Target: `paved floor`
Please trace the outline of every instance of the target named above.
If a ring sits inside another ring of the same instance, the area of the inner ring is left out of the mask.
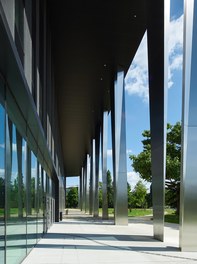
[[[55,223],[44,237],[30,253],[26,259],[21,264],[107,264],[111,263],[115,264],[140,263],[150,264],[155,263],[173,263],[188,264],[197,262],[197,253],[185,252],[180,252],[178,248],[178,235],[179,237],[178,225],[172,224],[168,224],[165,228],[165,241],[163,243],[153,239],[152,234],[152,221],[148,217],[129,220],[129,226],[114,226],[112,220],[104,221],[100,219],[95,220],[91,217],[84,214],[77,210],[69,210],[69,215],[59,223]]]

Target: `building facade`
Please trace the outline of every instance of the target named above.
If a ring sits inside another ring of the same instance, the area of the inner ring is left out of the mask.
[[[34,246],[55,220],[59,221],[59,214],[65,208],[65,186],[60,145],[57,118],[57,106],[55,100],[51,48],[51,37],[47,22],[46,1],[1,0],[0,5],[0,38],[1,42],[0,91],[0,263],[20,263]]]
[[[65,177],[80,175],[80,205],[82,210],[97,217],[98,209],[99,153],[101,148],[103,192],[103,218],[107,218],[106,160],[107,156],[107,114],[111,110],[112,124],[112,147],[113,157],[115,224],[124,225],[128,224],[127,213],[127,181],[126,158],[124,78],[146,29],[148,38],[149,87],[152,167],[153,217],[153,236],[157,239],[164,241],[165,176],[166,142],[166,106],[168,75],[168,43],[170,4],[169,0],[107,1],[60,1],[56,3],[51,0],[0,0],[0,263],[20,263],[54,221],[60,221],[65,207]],[[196,144],[196,82],[197,4],[196,0],[185,0],[184,17],[183,108],[182,162],[180,216],[180,246],[182,250],[197,251],[197,246],[197,215]]]

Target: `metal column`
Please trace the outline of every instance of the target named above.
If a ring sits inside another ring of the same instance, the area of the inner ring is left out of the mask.
[[[126,155],[126,138],[125,115],[125,106],[124,83],[124,70],[118,70],[114,86],[114,90],[112,94],[112,135],[113,155],[114,177],[114,192],[115,196],[114,199],[115,221],[115,225],[128,225],[128,209],[127,186],[127,178]]]
[[[193,0],[185,0],[184,42],[183,79],[183,104],[182,121],[183,119],[182,128],[182,159],[181,182],[180,218],[180,246],[182,251],[197,251],[197,212],[196,208],[197,200],[197,179],[196,175],[197,169],[197,101],[197,73],[196,75],[197,67],[197,52],[196,48],[197,44],[197,1]]]
[[[86,214],[87,211],[87,157],[85,161],[84,172],[84,210]]]
[[[101,144],[102,152],[102,218],[104,219],[108,219],[108,208],[107,189],[107,148],[108,130],[108,113],[106,112],[103,113],[102,133],[101,135],[102,145]]]
[[[85,165],[82,169],[83,184],[82,187],[83,190],[82,195],[82,210],[85,211],[85,199],[86,201],[85,196],[86,196],[85,189]]]
[[[81,175],[79,175],[79,179],[78,192],[78,209],[81,209]]]
[[[148,38],[148,55],[149,77],[149,86],[150,108],[150,120],[151,140],[152,178],[153,212],[153,221],[154,237],[160,241],[164,241],[164,210],[165,200],[164,196],[165,184],[165,175],[166,153],[166,104],[168,80],[167,76],[168,68],[167,36],[168,31],[169,15],[170,7],[169,0],[165,1],[152,0],[147,2],[148,8],[148,26],[147,30]]]
[[[86,164],[85,177],[86,187],[85,185],[86,191],[85,189],[86,194],[85,211],[87,213],[89,213],[89,208],[90,210],[89,204],[89,200],[90,192],[89,194],[90,188],[90,158],[88,153],[87,155]]]
[[[89,214],[92,215],[93,209],[93,173],[92,168],[93,170],[92,165],[92,154],[91,152],[90,161],[90,171],[89,186]]]
[[[93,139],[92,142],[92,148],[91,163],[91,176],[92,184],[90,186],[92,195],[92,199],[91,203],[92,209],[91,214],[95,213],[94,212],[95,196],[95,184],[96,178],[95,163],[95,139]]]
[[[83,167],[81,168],[80,183],[80,209],[82,212],[83,208]]]
[[[94,217],[98,217],[99,215],[99,165],[100,143],[100,126],[97,134],[95,142],[95,192],[94,205],[94,209],[93,213]]]

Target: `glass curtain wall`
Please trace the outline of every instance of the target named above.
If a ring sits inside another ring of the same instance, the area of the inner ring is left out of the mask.
[[[5,215],[5,209],[4,211],[5,205],[5,166],[4,162],[5,158],[5,113],[4,109],[0,103],[0,263],[4,263],[5,249],[5,221],[4,223]]]
[[[42,179],[43,189],[42,187],[43,193],[43,228],[44,232],[47,232],[47,212],[46,199],[47,201],[46,196],[46,177],[47,177],[46,173],[42,168]]]
[[[37,232],[38,238],[39,240],[42,236],[44,230],[43,223],[44,203],[43,205],[43,172],[42,168],[40,164],[37,164],[38,172],[37,189],[38,209],[37,216]]]
[[[27,178],[27,251],[29,252],[34,246],[37,242],[37,199],[36,201],[37,193],[37,160],[34,154],[30,150],[27,146],[27,170],[26,174]]]
[[[55,211],[54,192],[55,188],[52,180],[43,169],[33,152],[29,148],[27,143],[18,131],[16,127],[9,118],[1,104],[0,105],[0,263],[19,264],[25,257],[51,225],[54,221],[54,209]]]
[[[22,138],[8,117],[6,117],[6,200],[7,204],[6,213],[6,263],[20,263],[26,254],[26,215],[25,196],[24,173],[24,155],[22,154],[23,150],[22,146],[23,142]]]

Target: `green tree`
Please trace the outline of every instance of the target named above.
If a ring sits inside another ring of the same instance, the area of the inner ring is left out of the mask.
[[[133,207],[133,201],[131,187],[129,183],[127,181],[127,185],[128,199],[128,207],[130,210],[131,212],[131,208]]]
[[[108,208],[112,208],[114,207],[113,194],[114,196],[113,185],[111,174],[111,173],[108,169],[107,174],[107,194],[108,204]],[[102,182],[99,182],[99,207],[102,208]]]
[[[0,208],[4,208],[5,202],[5,181],[1,176],[0,178]]]
[[[68,192],[66,196],[67,207],[70,208],[77,208],[78,204],[78,188],[76,187],[71,187]]]
[[[133,207],[138,208],[146,208],[147,206],[146,195],[147,197],[147,191],[146,187],[140,179],[135,186],[133,191],[132,192],[132,199]]]
[[[23,181],[23,175],[18,173],[16,178],[14,179],[14,183],[12,187],[12,191],[11,195],[13,203],[12,202],[12,206],[17,208],[18,206],[18,216],[22,218],[23,216],[23,210],[25,197],[24,194],[24,189],[25,189]],[[35,178],[32,178],[31,181],[31,187],[32,189],[34,185],[34,197],[33,195],[32,199],[35,200]],[[34,179],[33,182],[32,184],[32,179]]]
[[[167,124],[167,143],[166,166],[166,179],[165,183],[166,187],[166,204],[167,204],[177,209],[178,213],[179,205],[180,181],[180,175],[181,153],[181,125],[179,121],[174,125]],[[151,135],[149,130],[145,130],[142,134],[144,138],[142,141],[143,147],[143,151],[137,155],[131,155],[130,158],[132,160],[132,164],[134,171],[139,173],[142,179],[147,180],[145,181],[152,182],[151,167]]]
[[[114,206],[113,195],[114,197],[113,185],[112,180],[111,173],[108,169],[107,174],[107,192],[108,204],[108,208],[113,208]]]

